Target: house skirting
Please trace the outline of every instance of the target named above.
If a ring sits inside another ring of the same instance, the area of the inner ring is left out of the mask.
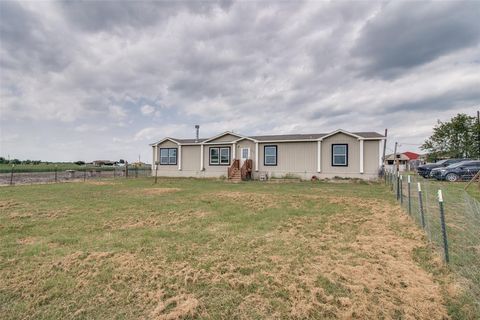
[[[282,178],[286,176],[298,178],[302,180],[310,180],[314,175],[319,179],[332,179],[338,177],[345,178],[369,180],[374,180],[378,178],[378,173],[329,173],[305,172],[261,171],[257,171],[252,173],[253,180],[259,180],[261,175],[266,175],[270,178]],[[157,171],[157,177],[170,177],[213,178],[217,178],[226,177],[226,174],[221,172],[216,172],[188,170],[183,170],[179,171]],[[152,175],[155,176],[155,170],[152,170]]]

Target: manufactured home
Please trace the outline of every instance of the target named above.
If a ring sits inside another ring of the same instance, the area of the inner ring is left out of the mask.
[[[223,177],[233,180],[238,180],[280,178],[285,176],[296,177],[307,180],[315,177],[320,179],[337,177],[348,178],[375,179],[378,175],[380,164],[380,149],[384,136],[375,132],[350,132],[340,129],[329,133],[247,136],[232,132],[225,132],[209,138],[202,139],[198,138],[198,133],[196,139],[180,139],[169,137],[164,138],[149,145],[152,147],[153,173],[159,176],[182,177]]]

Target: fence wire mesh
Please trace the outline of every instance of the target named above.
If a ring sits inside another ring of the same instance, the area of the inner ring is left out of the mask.
[[[448,243],[449,267],[458,275],[476,304],[476,308],[480,311],[480,202],[465,191],[462,183],[443,182],[425,179],[416,175],[410,175],[410,194],[408,190],[408,174],[403,173],[399,175],[390,171],[385,175],[385,182],[393,193],[402,207],[425,232],[428,238],[442,253],[445,258],[444,242],[442,231],[438,194],[438,190],[442,191],[444,204],[446,231]],[[402,179],[398,178],[403,175]]]
[[[0,173],[0,185],[18,185],[25,184],[50,183],[72,181],[80,181],[104,179],[134,178],[151,176],[152,172],[150,168],[129,167],[127,171],[125,167],[118,167],[102,168],[104,167],[94,168],[82,168],[75,170],[58,170],[42,172],[43,171],[25,172],[23,169],[20,173],[14,170],[8,173]]]

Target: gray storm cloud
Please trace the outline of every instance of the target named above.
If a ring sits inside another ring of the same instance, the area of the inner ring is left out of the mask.
[[[479,1],[436,2],[242,2],[236,1],[176,2],[143,1],[139,2],[84,1],[29,2],[1,1],[0,8],[0,155],[9,154],[19,158],[37,158],[53,160],[70,160],[102,158],[137,158],[139,153],[149,160],[148,143],[162,136],[192,137],[194,124],[201,123],[202,135],[212,135],[226,129],[248,134],[310,132],[326,132],[340,127],[354,131],[390,129],[393,139],[422,142],[438,119],[446,120],[458,112],[472,112],[479,103],[480,72]]]

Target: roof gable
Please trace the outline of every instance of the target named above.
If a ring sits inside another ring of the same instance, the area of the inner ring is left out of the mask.
[[[325,139],[331,136],[341,133],[354,137],[358,139],[362,139],[364,138],[358,135],[347,131],[342,129],[337,129],[339,130],[336,130],[323,136],[324,137],[319,138],[320,141]]]
[[[225,136],[230,135],[238,138],[236,139],[234,139],[230,141],[221,141],[224,142],[229,142],[237,140],[242,138],[246,138],[248,137],[239,134],[228,131],[227,131],[220,134],[205,140],[203,143],[208,143],[221,138]]]
[[[175,139],[169,137],[165,137],[167,138],[164,138],[154,143],[150,144],[150,146],[155,146],[162,143],[166,141],[171,141],[173,143],[177,144],[177,145],[181,143]]]
[[[403,154],[411,160],[415,160],[419,158],[419,154],[413,152],[407,151],[408,152],[403,152]]]

